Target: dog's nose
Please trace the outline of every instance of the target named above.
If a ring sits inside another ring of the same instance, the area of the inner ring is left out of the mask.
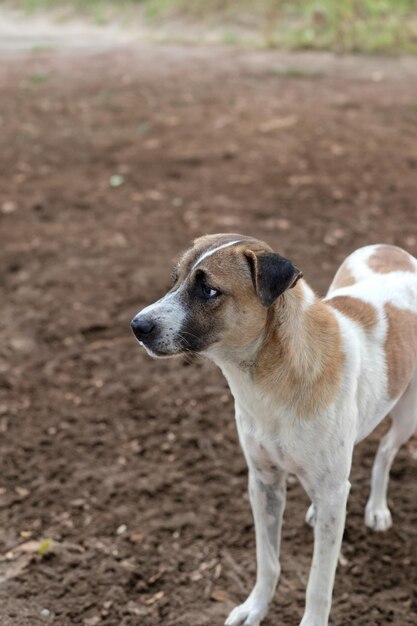
[[[144,315],[137,315],[131,322],[131,327],[136,337],[140,340],[144,339],[150,336],[156,326],[155,322],[150,316]]]

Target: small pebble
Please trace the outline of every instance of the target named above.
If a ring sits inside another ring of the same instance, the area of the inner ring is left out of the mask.
[[[43,609],[42,609],[40,614],[43,619],[47,619],[49,618],[51,614],[49,610],[45,608]]]
[[[126,524],[122,524],[117,528],[116,533],[117,535],[121,535],[125,533],[127,529],[127,525]]]
[[[121,175],[116,174],[111,176],[110,175],[109,182],[110,186],[115,188],[118,187],[119,187],[124,184],[125,180],[123,176]]]

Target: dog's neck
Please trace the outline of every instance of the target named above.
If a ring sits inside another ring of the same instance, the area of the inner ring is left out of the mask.
[[[332,392],[335,377],[339,375],[343,361],[340,334],[335,314],[327,304],[319,299],[302,279],[295,287],[284,292],[269,309],[265,326],[255,341],[232,351],[223,350],[219,352],[215,351],[209,356],[222,370],[229,382],[242,374],[265,394],[274,394],[283,402],[292,406],[300,413],[310,413],[329,400]]]

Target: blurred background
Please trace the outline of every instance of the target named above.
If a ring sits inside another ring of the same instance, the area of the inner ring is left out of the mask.
[[[131,337],[129,323],[134,314],[166,291],[174,258],[198,235],[226,230],[260,237],[296,262],[313,288],[323,295],[342,258],[361,245],[379,242],[394,243],[417,255],[417,9],[415,0],[231,1],[205,0],[73,0],[0,1],[0,612],[2,625],[205,626],[221,625],[229,610],[249,592],[255,576],[253,523],[246,494],[246,466],[237,442],[231,397],[220,373],[207,362],[151,361]],[[390,496],[395,528],[382,535],[365,529],[363,518],[373,456],[384,426],[355,452],[349,512],[332,611],[333,624],[414,626],[417,622],[417,437],[400,451],[393,468]],[[308,500],[298,483],[290,481],[282,551],[283,578],[264,626],[299,624],[312,551],[312,532],[303,522]]]

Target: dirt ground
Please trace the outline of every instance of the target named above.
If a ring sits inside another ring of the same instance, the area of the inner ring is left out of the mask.
[[[0,608],[2,626],[34,626],[41,624],[100,626],[220,626],[231,607],[245,598],[255,577],[254,530],[246,492],[246,468],[237,442],[231,398],[220,372],[207,362],[151,361],[132,338],[128,322],[139,309],[165,292],[173,259],[196,234],[231,230],[261,237],[295,261],[313,287],[323,294],[340,261],[357,246],[380,241],[398,244],[417,255],[417,69],[415,60],[296,55],[225,48],[184,48],[173,46],[124,48],[97,53],[41,52],[9,54],[0,61],[0,275],[1,305],[0,328]],[[393,467],[390,497],[395,526],[385,534],[373,534],[363,523],[371,465],[381,430],[359,446],[355,456],[348,518],[343,547],[344,563],[338,567],[331,624],[415,626],[417,619],[417,437],[401,450]],[[303,523],[308,501],[299,484],[290,480],[282,553],[283,578],[264,626],[296,626],[301,618],[312,547],[312,531]]]

